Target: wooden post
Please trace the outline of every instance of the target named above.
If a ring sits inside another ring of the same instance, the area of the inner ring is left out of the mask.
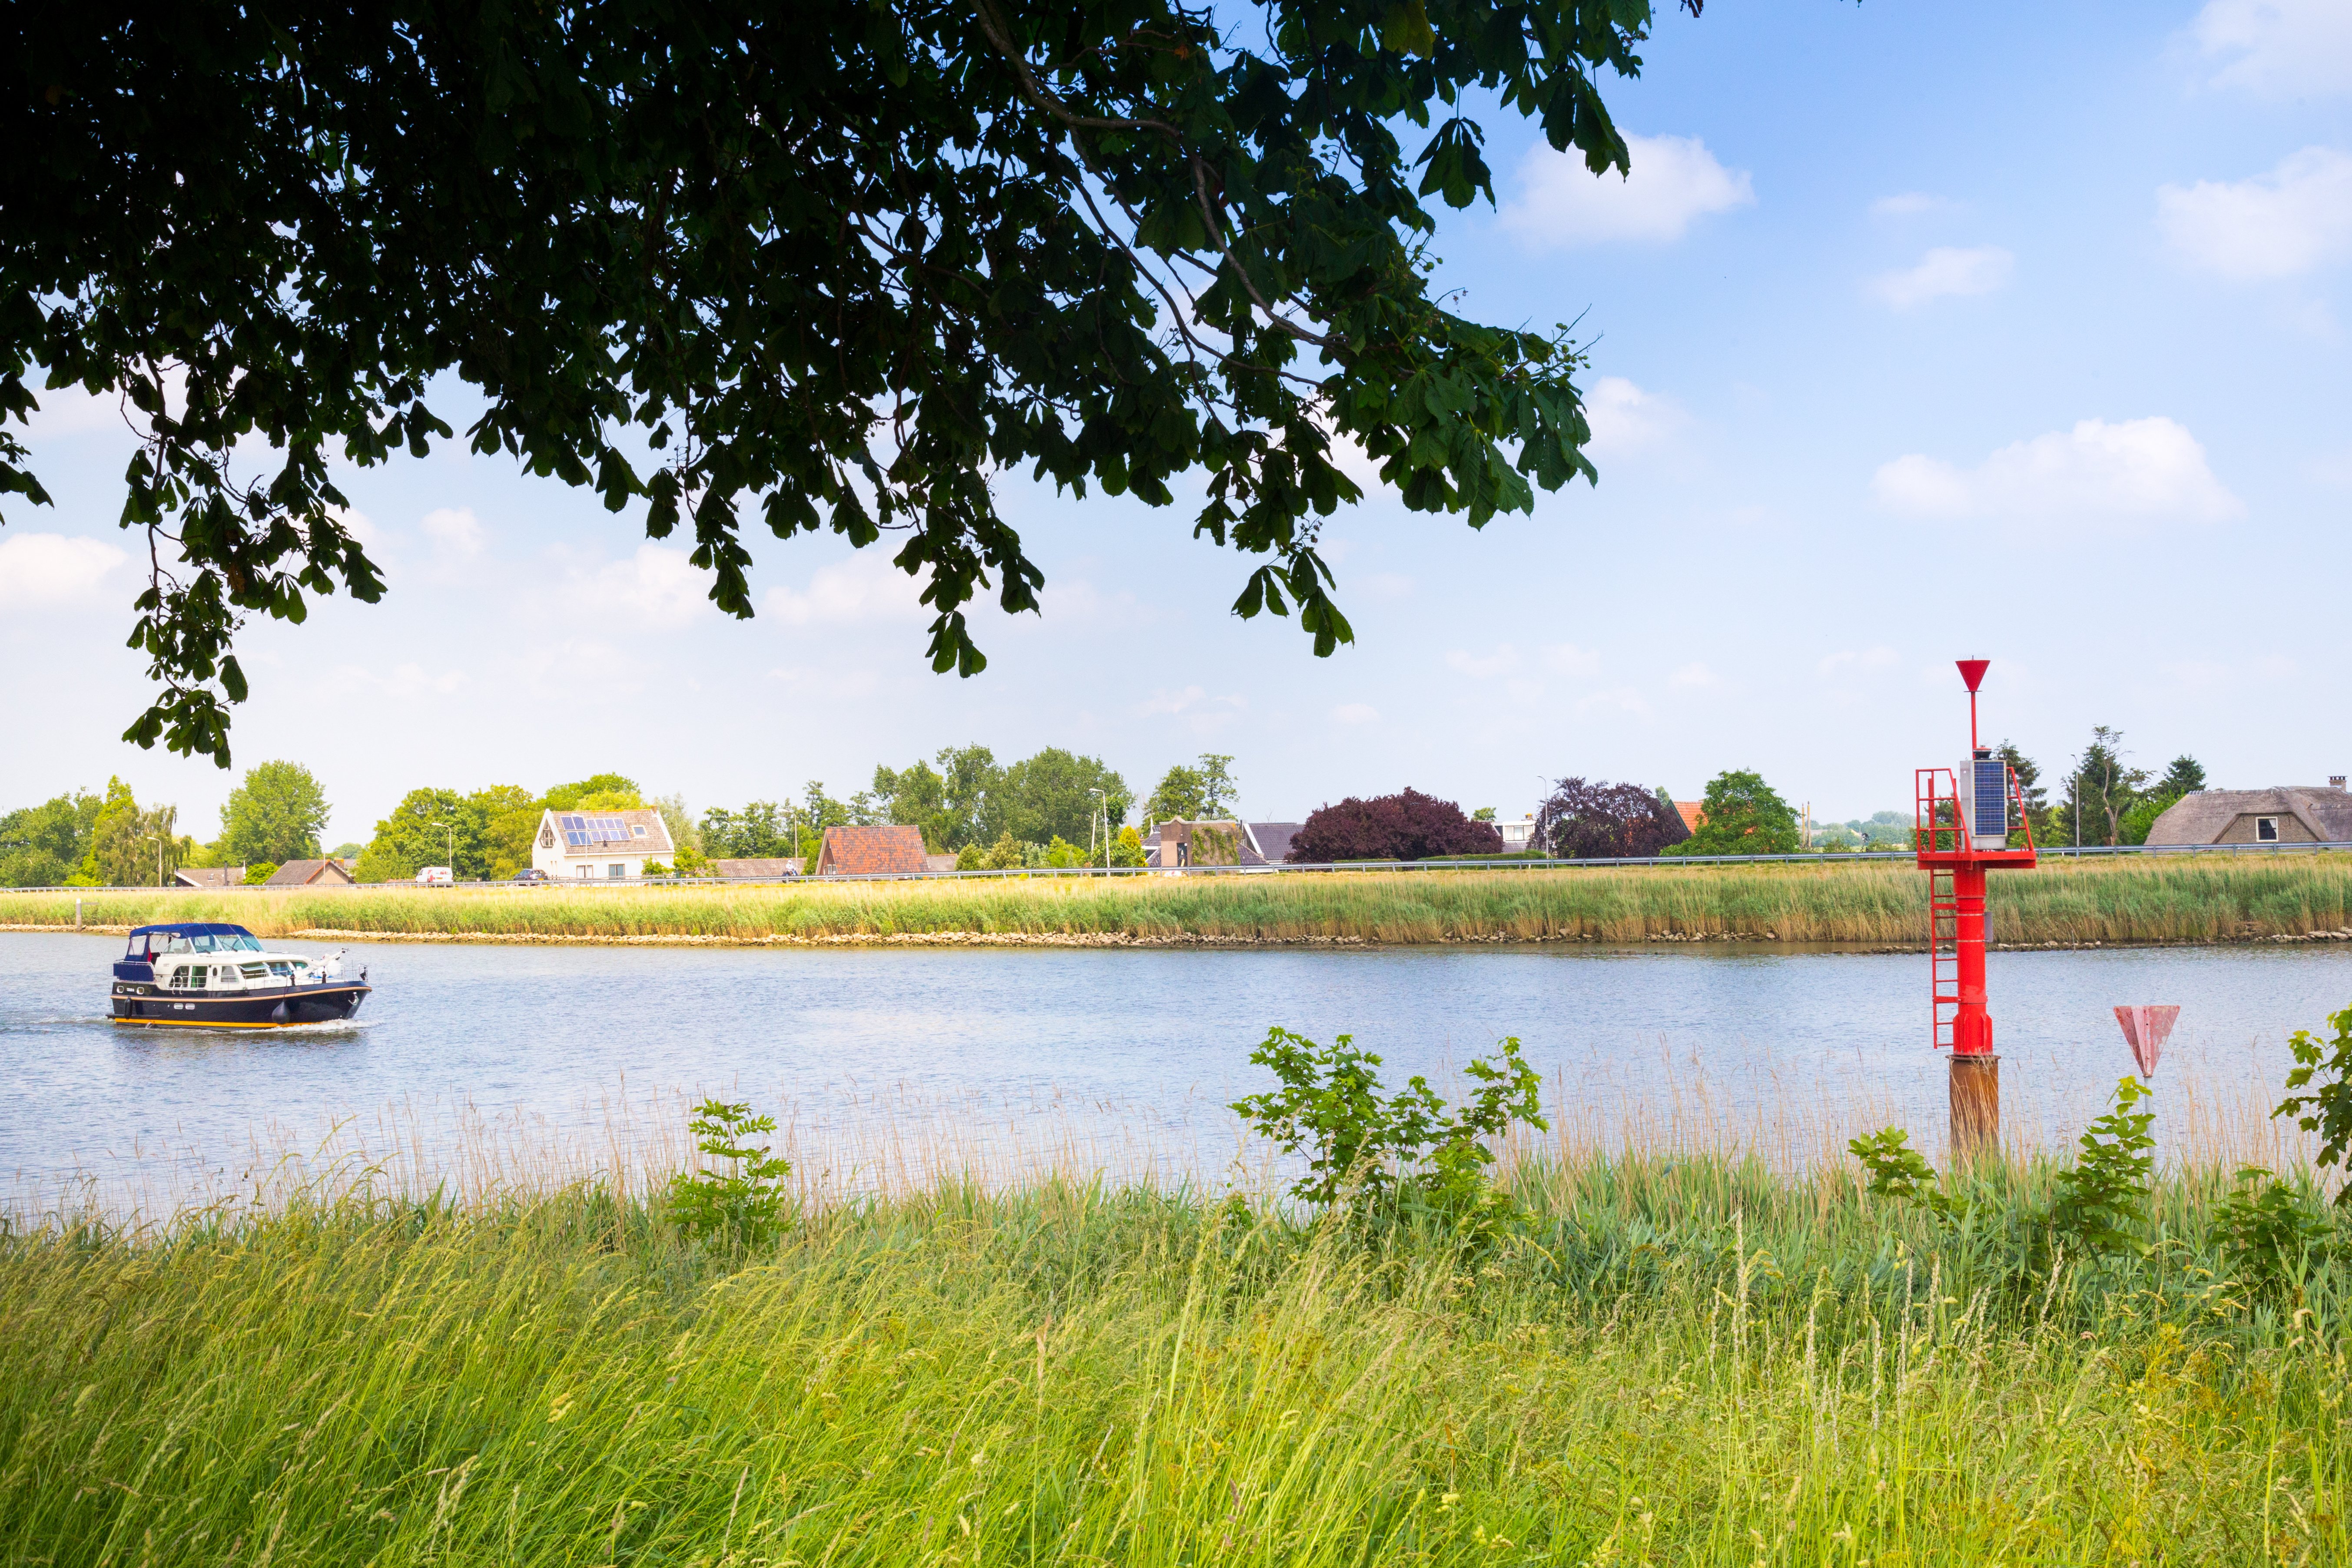
[[[1949,1058],[1950,1163],[1956,1164],[1998,1152],[2000,1142],[1999,1056],[1989,1053],[1967,1054],[1955,1052]]]

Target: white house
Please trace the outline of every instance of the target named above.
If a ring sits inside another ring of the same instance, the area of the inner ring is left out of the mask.
[[[533,847],[532,866],[552,879],[563,880],[617,879],[642,876],[646,860],[673,861],[675,847],[658,811],[649,809],[609,811],[545,812]]]

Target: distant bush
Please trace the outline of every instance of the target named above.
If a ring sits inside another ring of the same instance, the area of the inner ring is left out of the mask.
[[[244,878],[244,886],[258,886],[266,884],[278,868],[277,865],[268,862],[261,862],[247,866]]]
[[[1680,814],[1654,792],[1636,784],[1589,782],[1580,777],[1562,778],[1538,815],[1535,839],[1561,858],[1648,858],[1692,837]]]
[[[1704,797],[1699,827],[1689,838],[1661,851],[1664,854],[1712,856],[1794,854],[1800,849],[1800,836],[1795,813],[1757,773],[1737,770],[1725,772],[1710,782]]]
[[[1310,814],[1292,842],[1287,860],[1313,864],[1353,860],[1417,860],[1434,857],[1498,853],[1504,848],[1499,832],[1490,824],[1474,821],[1456,805],[1409,788],[1397,795],[1364,799],[1349,796],[1335,806],[1328,805]]]

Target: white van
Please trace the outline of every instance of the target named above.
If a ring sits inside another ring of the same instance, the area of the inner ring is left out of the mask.
[[[415,877],[415,883],[420,886],[454,886],[454,879],[452,867],[421,867]]]

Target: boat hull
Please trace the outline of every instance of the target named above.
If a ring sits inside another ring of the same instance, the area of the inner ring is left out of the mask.
[[[335,983],[212,994],[118,983],[111,997],[113,1022],[121,1026],[267,1029],[342,1021],[354,1017],[372,988],[363,983]]]

